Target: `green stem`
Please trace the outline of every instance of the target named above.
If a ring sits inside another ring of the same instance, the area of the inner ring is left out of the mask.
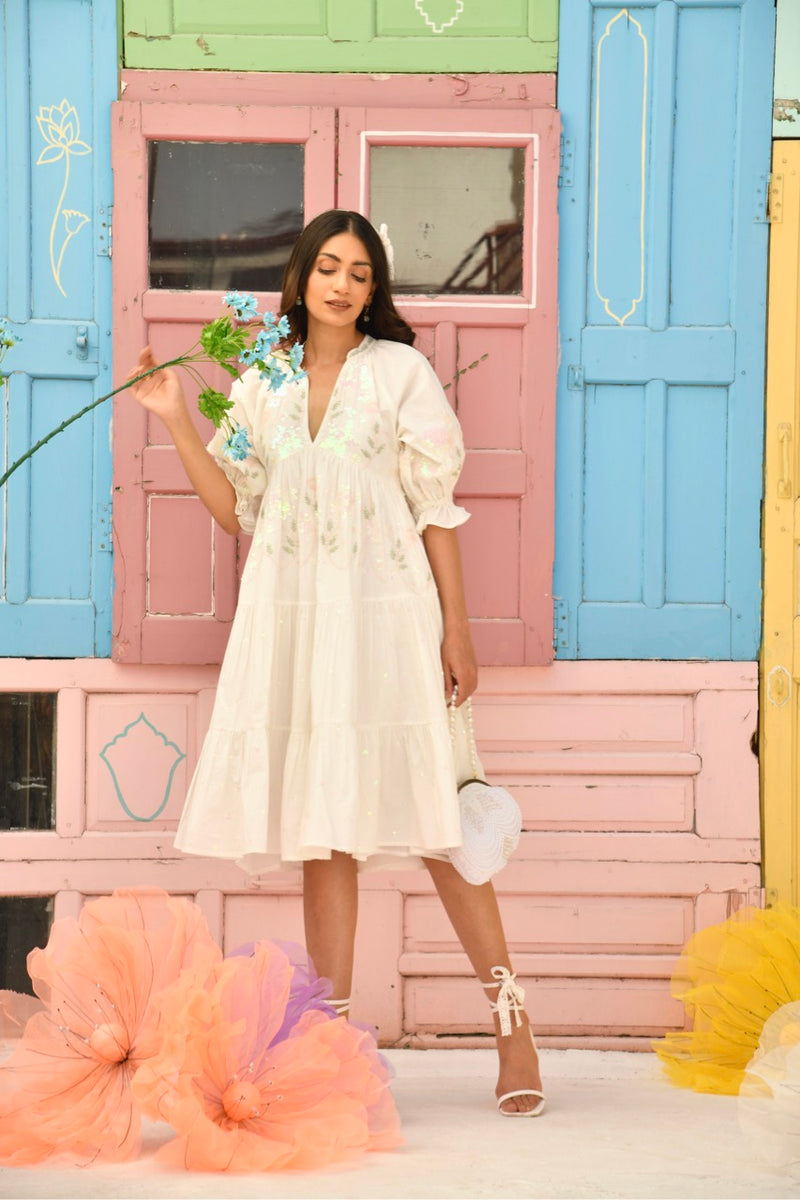
[[[2,488],[13,473],[36,452],[71,424],[123,390],[155,373],[168,367],[185,364],[186,356],[182,356],[158,365],[127,381],[100,398],[94,401],[68,418],[33,445],[0,476],[0,488]]]

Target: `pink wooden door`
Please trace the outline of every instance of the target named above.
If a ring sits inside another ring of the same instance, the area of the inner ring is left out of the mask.
[[[462,533],[468,600],[479,658],[486,665],[542,664],[551,661],[556,330],[556,186],[559,122],[551,106],[520,104],[464,110],[447,92],[423,109],[402,107],[420,97],[415,81],[396,80],[382,107],[353,107],[361,96],[373,103],[383,85],[367,79],[333,91],[300,79],[281,88],[281,104],[326,95],[342,107],[276,106],[254,102],[261,85],[250,83],[242,103],[192,101],[123,102],[116,106],[114,157],[118,194],[127,200],[115,218],[116,378],[122,378],[147,340],[162,361],[191,344],[199,324],[220,312],[220,293],[230,286],[256,291],[267,308],[278,303],[280,253],[287,253],[292,223],[275,232],[281,211],[260,222],[245,211],[262,178],[265,203],[293,203],[303,222],[332,204],[364,211],[377,223],[387,222],[396,250],[398,303],[419,333],[417,345],[432,361],[462,421],[469,453],[458,491],[473,517]],[[238,544],[213,524],[189,487],[164,429],[124,395],[115,409],[116,661],[184,664],[220,661],[235,603]],[[293,171],[303,200],[279,200]],[[302,153],[301,182],[286,153]],[[213,76],[200,93],[214,95]],[[235,220],[227,209],[244,206]],[[338,157],[333,139],[338,116]]]
[[[551,109],[531,108],[518,112],[429,109],[350,108],[341,110],[339,132],[339,206],[361,210],[377,225],[386,221],[395,248],[398,301],[419,334],[418,347],[429,356],[461,420],[468,453],[458,490],[473,518],[461,531],[468,604],[479,661],[499,665],[545,664],[552,659],[552,597],[556,324],[558,114]]]
[[[291,244],[305,221],[334,204],[334,110],[326,108],[199,103],[121,103],[114,105],[113,152],[117,205],[115,216],[115,377],[119,382],[135,363],[140,349],[148,341],[161,362],[191,347],[202,323],[221,313],[220,295],[230,286],[257,292],[263,310],[278,306],[281,270]],[[114,454],[116,577],[113,656],[118,662],[216,663],[222,656],[236,602],[238,542],[217,527],[191,490],[164,427],[124,393],[117,399],[114,415]],[[222,372],[205,376],[222,390],[229,385]],[[198,415],[197,424],[204,436],[211,436],[211,425]],[[188,395],[197,394],[193,381],[185,379]]]

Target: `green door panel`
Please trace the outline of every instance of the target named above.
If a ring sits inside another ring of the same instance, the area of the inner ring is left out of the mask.
[[[124,63],[128,68],[268,71],[405,72],[554,72],[557,58],[558,0],[292,0],[290,6],[256,0],[240,0],[233,6],[220,5],[219,0],[123,0]]]

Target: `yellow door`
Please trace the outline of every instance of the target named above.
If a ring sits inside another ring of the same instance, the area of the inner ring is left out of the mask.
[[[798,745],[798,685],[800,681],[800,481],[798,469],[797,443],[800,432],[800,142],[786,141],[774,145],[770,203],[770,233],[765,484],[763,526],[764,562],[764,630],[761,663],[761,719],[760,754],[762,785],[764,869],[768,903],[780,900],[799,903],[800,823],[798,819],[800,752]]]

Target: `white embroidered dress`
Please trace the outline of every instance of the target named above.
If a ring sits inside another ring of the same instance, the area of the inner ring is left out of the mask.
[[[238,517],[243,531],[254,534],[219,682],[212,718],[177,833],[176,847],[191,853],[235,859],[253,874],[345,850],[365,866],[418,866],[420,855],[440,857],[461,841],[454,760],[441,669],[442,618],[438,596],[420,534],[429,523],[452,529],[468,519],[466,511],[453,505],[452,492],[463,462],[462,432],[428,360],[409,346],[367,337],[347,356],[315,440],[309,435],[307,379],[272,393],[253,368],[234,384],[232,417],[247,430],[254,453],[240,463],[223,456],[221,432],[208,447],[236,489]],[[459,756],[465,754],[463,723],[459,720]]]

